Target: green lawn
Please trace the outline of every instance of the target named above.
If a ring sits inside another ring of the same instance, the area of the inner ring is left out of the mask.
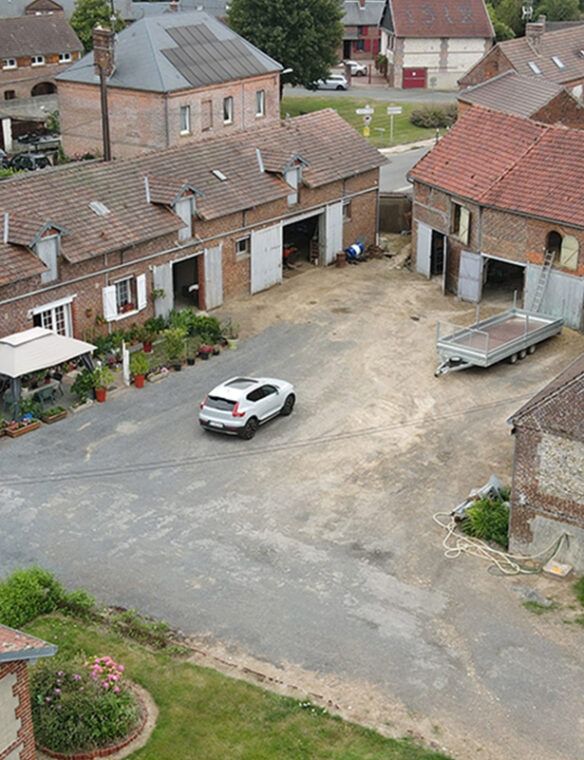
[[[391,131],[391,117],[387,115],[387,107],[391,105],[399,105],[383,101],[374,100],[365,96],[357,98],[351,98],[328,96],[298,96],[286,95],[283,99],[281,105],[281,116],[295,116],[327,108],[333,108],[350,124],[363,133],[363,116],[355,114],[355,110],[368,105],[375,109],[370,126],[370,142],[377,147],[389,147],[393,145],[408,143],[435,137],[435,130],[416,127],[409,122],[410,113],[421,105],[413,103],[400,103],[402,114],[393,116],[393,141],[390,141]],[[383,133],[378,129],[384,129]]]
[[[382,760],[448,760],[445,755],[427,750],[406,739],[399,741],[385,738],[368,729],[345,722],[308,703],[279,696],[242,681],[229,678],[217,672],[191,664],[179,657],[147,649],[114,633],[67,618],[48,616],[35,619],[24,630],[58,646],[60,655],[79,653],[89,656],[110,656],[125,666],[125,675],[148,690],[157,704],[160,711],[156,727],[146,746],[131,755],[137,760],[251,760]]]

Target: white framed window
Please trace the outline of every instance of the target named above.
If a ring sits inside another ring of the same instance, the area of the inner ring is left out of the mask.
[[[41,283],[45,284],[54,281],[58,279],[58,266],[59,244],[60,239],[58,235],[52,235],[40,239],[35,246],[35,251],[40,260],[46,265],[47,269],[41,275]]]
[[[66,52],[64,53],[60,53],[59,56],[59,63],[68,63],[72,61],[72,57],[70,52]]]
[[[34,66],[41,66],[45,65],[45,59],[43,55],[33,55],[31,59],[31,65]]]
[[[467,208],[456,203],[453,203],[453,217],[452,232],[460,239],[463,244],[468,245],[470,237],[470,212]]]
[[[103,289],[102,295],[104,318],[108,321],[120,319],[142,310],[147,307],[146,286],[146,275],[142,274],[136,277],[132,276],[121,278]]]
[[[17,67],[17,60],[13,58],[6,58],[8,59],[3,59],[3,69],[16,69]]]
[[[236,241],[236,258],[242,258],[250,254],[250,235],[245,237],[241,238]]]
[[[180,134],[190,134],[191,130],[191,119],[190,106],[180,106]]]
[[[233,123],[233,97],[226,97],[223,101],[223,118],[224,124],[229,124]]]
[[[257,90],[256,93],[256,117],[261,117],[265,116],[265,90]]]
[[[72,323],[71,304],[74,298],[70,297],[62,300],[51,303],[35,308],[32,312],[33,325],[45,328],[65,337],[73,337]]]

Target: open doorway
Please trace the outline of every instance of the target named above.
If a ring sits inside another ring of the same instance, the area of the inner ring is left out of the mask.
[[[514,263],[488,257],[484,257],[482,297],[511,305],[515,292],[517,295],[517,305],[522,303],[524,287],[524,267]]]
[[[197,256],[173,263],[172,272],[173,279],[174,307],[177,310],[188,307],[197,309],[200,308],[199,293],[199,280],[198,261],[199,257]]]
[[[284,274],[288,275],[297,272],[318,261],[319,253],[319,215],[311,217],[283,226],[283,240]]]

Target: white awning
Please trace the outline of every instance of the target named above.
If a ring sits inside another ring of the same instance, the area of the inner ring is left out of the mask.
[[[0,339],[0,374],[10,377],[15,378],[57,365],[82,355],[93,352],[96,347],[89,343],[72,338],[61,336],[48,329],[35,327],[28,330],[13,334]]]

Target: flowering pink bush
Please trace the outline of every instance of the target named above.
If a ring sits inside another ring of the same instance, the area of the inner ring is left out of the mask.
[[[95,657],[93,662],[85,663],[89,668],[91,678],[96,682],[100,683],[101,687],[105,689],[112,689],[114,693],[118,693],[120,688],[118,683],[124,670],[124,666],[118,664],[108,656],[103,657]]]

